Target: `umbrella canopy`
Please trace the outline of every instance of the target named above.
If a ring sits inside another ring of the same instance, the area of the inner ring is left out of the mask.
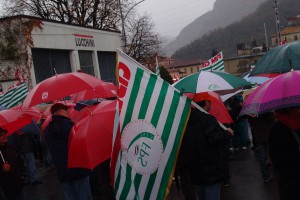
[[[224,124],[228,124],[233,123],[233,121],[227,110],[220,97],[217,93],[213,92],[203,92],[205,93],[201,93],[195,94],[189,93],[185,94],[194,101],[197,102],[199,102],[203,100],[210,100],[211,102],[211,110],[208,112],[212,115],[221,123]]]
[[[71,95],[71,99],[72,98],[74,102],[77,102],[89,99],[98,98],[109,98],[116,97],[117,92],[117,88],[113,83],[103,82],[104,83],[97,86],[93,89],[81,91],[81,92],[74,94]]]
[[[257,74],[274,73],[285,73],[291,71],[291,69],[298,70],[300,70],[300,41],[294,41],[296,42],[286,43],[288,44],[278,46],[272,49],[263,56],[262,58],[256,65],[250,74],[250,76],[259,75]]]
[[[7,130],[9,135],[20,129],[25,126],[32,123],[32,121],[38,122],[40,119],[41,115],[38,109],[34,108],[30,108],[26,109],[17,107],[16,107],[9,109],[0,111],[0,127]]]
[[[242,109],[240,115],[244,115],[246,114],[255,116],[276,109],[286,108],[289,107],[300,106],[300,71],[292,71],[281,75],[270,80],[260,86],[248,96]]]
[[[214,71],[213,72],[201,71],[200,71],[196,73],[186,77],[173,84],[174,87],[182,92],[187,93],[198,93],[212,91],[230,90],[246,86],[252,84],[243,79],[227,73]]]
[[[74,72],[70,73],[59,74],[49,78],[36,85],[28,94],[23,103],[23,107],[30,107],[34,106],[38,104],[52,101],[56,100],[60,100],[65,97],[82,91],[95,89],[97,86],[106,84],[105,82],[95,77],[85,73],[79,72]]]
[[[242,78],[249,82],[253,84],[257,84],[260,85],[269,80],[270,79],[269,77],[259,76],[253,76],[249,77],[250,73],[250,72],[245,76]]]
[[[71,131],[69,141],[68,168],[78,167],[87,168],[92,169],[102,162],[110,158],[112,150],[112,144],[114,125],[114,120],[116,112],[116,100],[114,101],[103,101],[96,106],[84,108],[79,112],[86,112],[82,116],[83,118],[77,122],[75,124]]]

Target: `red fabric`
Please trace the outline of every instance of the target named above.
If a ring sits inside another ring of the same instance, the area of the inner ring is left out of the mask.
[[[82,115],[83,118],[76,122],[72,129],[70,133],[69,143],[68,164],[68,168],[85,168],[92,169],[104,161],[111,157],[114,124],[114,120],[116,109],[116,100],[114,101],[103,101],[99,104],[91,107],[84,108],[79,112],[86,112],[88,115]]]
[[[276,118],[282,123],[286,125],[290,128],[294,130],[299,130],[300,128],[300,116],[296,114],[290,113],[285,113],[280,111],[276,111],[275,114],[276,114]]]
[[[84,91],[89,90],[93,90],[101,85],[103,90],[105,90],[106,84],[111,85],[111,83],[107,83],[95,77],[85,73],[79,72],[73,72],[71,73],[67,73],[55,75],[41,82],[34,87],[28,94],[23,103],[23,107],[31,107],[43,103],[50,102],[56,100],[60,100],[67,96]],[[110,90],[106,92],[112,93]],[[116,94],[111,94],[114,95]],[[97,97],[100,98],[102,97]]]
[[[192,101],[198,102],[203,100],[207,100],[211,101],[211,109],[209,113],[215,117],[220,123],[224,124],[228,124],[233,123],[233,121],[227,110],[220,97],[217,93],[213,92],[205,92],[201,93],[195,94],[190,93],[186,93],[185,95],[192,99],[194,100]]]
[[[40,119],[41,115],[38,109],[34,108],[29,108],[27,109],[21,108],[19,106],[6,110],[4,110],[0,111],[0,127],[8,131],[8,135],[9,135],[29,124],[33,122],[32,121],[33,119],[37,123]]]

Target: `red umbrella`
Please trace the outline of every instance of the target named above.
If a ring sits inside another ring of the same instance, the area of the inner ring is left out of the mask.
[[[82,109],[80,112],[86,112],[82,116],[83,118],[77,122],[75,124],[71,131],[69,140],[69,144],[68,167],[71,168],[76,168],[76,167],[92,169],[102,162],[106,160],[111,157],[112,145],[112,141],[114,126],[114,121],[116,110],[116,100],[112,101],[103,101],[99,104],[95,106]]]
[[[34,108],[22,108],[18,107],[14,107],[10,109],[0,111],[0,127],[7,130],[9,135],[10,134],[11,134],[23,127],[27,125],[32,123],[32,119],[33,120],[37,123],[40,119],[41,115],[38,109]]]
[[[77,102],[89,99],[96,98],[109,98],[116,97],[116,92],[117,88],[116,87],[113,83],[103,82],[103,84],[97,86],[93,89],[87,90],[74,94],[71,95],[71,99],[72,98],[74,102]]]
[[[65,97],[82,91],[88,90],[92,90],[98,86],[105,83],[105,82],[95,77],[85,73],[79,72],[73,72],[71,73],[58,74],[43,81],[36,85],[28,94],[23,103],[23,107],[31,107],[38,104],[55,100],[60,100]]]
[[[233,123],[233,121],[227,110],[220,97],[217,93],[213,92],[202,92],[204,93],[200,93],[194,94],[190,93],[186,94],[189,98],[193,99],[193,101],[198,102],[204,100],[210,100],[211,102],[211,109],[209,113],[214,116],[215,116],[218,121],[223,124],[228,124]]]

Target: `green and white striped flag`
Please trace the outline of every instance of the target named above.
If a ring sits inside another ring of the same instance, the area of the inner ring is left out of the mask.
[[[25,99],[28,93],[28,89],[25,83],[26,82],[18,82],[12,86],[6,91],[1,93],[0,96],[0,105],[5,107],[8,108],[15,107],[13,106],[17,105]]]
[[[200,70],[205,71],[224,71],[225,66],[224,68],[223,53],[221,52],[219,53],[215,56],[212,58],[208,60],[203,63]]]
[[[114,153],[113,153],[111,167],[113,177],[116,199],[124,200],[145,199],[151,199],[160,200],[166,198],[172,181],[172,176],[177,156],[189,114],[191,101],[177,91],[165,81],[159,77],[143,68],[140,64],[121,52],[118,52],[118,78],[119,82],[118,97],[120,108],[120,146],[115,139],[114,150],[119,152],[114,159]]]

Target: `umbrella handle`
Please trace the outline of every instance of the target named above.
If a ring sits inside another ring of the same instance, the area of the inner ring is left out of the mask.
[[[0,149],[0,153],[3,163],[5,163],[6,162]]]

